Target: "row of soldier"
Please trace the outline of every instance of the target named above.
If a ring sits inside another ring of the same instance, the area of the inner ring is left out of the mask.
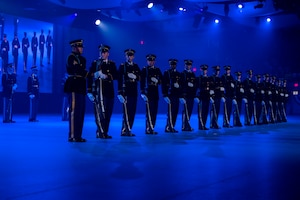
[[[156,57],[153,53],[146,56],[147,65],[141,69],[134,61],[135,49],[125,49],[126,61],[117,68],[115,62],[109,59],[110,46],[106,45],[99,45],[99,58],[93,61],[88,71],[86,67],[86,59],[82,56],[83,48],[83,40],[79,39],[70,42],[72,51],[67,60],[67,71],[69,75],[63,91],[68,95],[70,105],[69,114],[69,142],[86,142],[82,135],[85,107],[85,94],[93,102],[96,125],[97,124],[96,137],[106,139],[113,138],[108,134],[114,103],[114,86],[113,81],[118,81],[118,100],[122,103],[123,113],[121,136],[136,136],[132,131],[138,97],[138,81],[140,86],[141,96],[145,103],[146,117],[145,134],[157,134],[155,129],[159,98],[159,88],[161,84],[163,97],[168,106],[167,120],[165,128],[165,132],[177,133],[175,128],[180,102],[183,106],[182,121],[182,131],[193,131],[190,121],[195,101],[198,108],[198,130],[208,130],[206,125],[210,114],[210,128],[219,130],[218,117],[222,107],[223,113],[223,127],[232,127],[230,121],[233,114],[233,126],[242,126],[240,115],[243,105],[245,105],[245,121],[244,125],[272,123],[286,121],[285,104],[288,97],[286,82],[282,82],[274,77],[270,81],[268,73],[264,75],[264,81],[259,74],[256,81],[252,80],[253,70],[247,70],[248,77],[244,80],[241,79],[241,72],[237,72],[235,79],[231,74],[231,66],[224,66],[224,75],[220,74],[220,66],[213,67],[215,74],[208,76],[208,65],[201,65],[202,74],[198,78],[192,70],[193,60],[184,60],[185,68],[181,73],[176,69],[178,60],[173,58],[169,60],[170,68],[163,73],[155,64]]]
[[[20,43],[17,32],[14,35],[14,37],[11,43],[11,48],[6,34],[3,35],[3,39],[1,43],[1,51],[2,65],[2,69],[3,73],[7,72],[6,67],[9,62],[9,51],[12,50],[13,62],[14,73],[17,73],[18,65],[19,49],[21,49],[23,56],[23,70],[26,74],[27,70],[28,56],[28,49],[31,47],[33,58],[32,66],[36,66],[37,55],[38,49],[40,53],[40,66],[44,66],[43,64],[44,50],[46,46],[47,54],[47,63],[50,64],[51,52],[53,44],[53,39],[51,35],[51,31],[49,29],[48,34],[45,38],[44,32],[42,29],[38,38],[35,31],[34,33],[30,43],[28,36],[27,38],[27,32],[24,32],[24,35]],[[1,67],[0,70],[1,72]]]

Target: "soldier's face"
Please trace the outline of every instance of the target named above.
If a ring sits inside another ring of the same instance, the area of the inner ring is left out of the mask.
[[[126,55],[126,57],[127,61],[132,62],[134,59],[134,55]]]
[[[147,64],[150,66],[154,66],[155,62],[154,60],[147,60]]]
[[[176,69],[176,65],[172,64],[171,66],[170,64],[171,69]]]
[[[83,47],[77,47],[79,53],[82,54],[83,52]]]
[[[102,52],[101,55],[102,59],[108,59],[109,55],[109,52]]]

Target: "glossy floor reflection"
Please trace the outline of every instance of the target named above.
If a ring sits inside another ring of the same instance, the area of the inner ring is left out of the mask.
[[[114,138],[110,140],[95,139],[95,127],[92,115],[86,115],[83,135],[88,141],[84,143],[67,143],[67,137],[68,123],[60,121],[60,116],[39,116],[39,123],[29,123],[26,115],[13,118],[18,122],[14,124],[0,124],[1,169],[0,174],[0,199],[30,200],[79,199],[193,199],[265,199],[300,199],[300,117],[289,117],[287,123],[259,126],[202,131],[184,132],[173,134],[163,132],[165,123],[165,115],[160,115],[157,122],[158,135],[144,135],[144,115],[137,115],[133,131],[137,137],[120,137],[121,115],[113,115],[110,133]],[[196,116],[192,116],[192,122],[196,128]],[[180,131],[180,118],[176,127]]]

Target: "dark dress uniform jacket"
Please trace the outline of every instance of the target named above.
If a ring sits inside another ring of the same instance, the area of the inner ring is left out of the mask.
[[[141,93],[146,95],[149,100],[158,100],[159,98],[159,96],[158,85],[161,84],[162,80],[162,74],[160,69],[156,67],[153,67],[147,66],[143,68],[141,72],[141,84],[140,82],[141,89]],[[153,77],[155,78],[159,81],[156,83],[150,79]]]
[[[13,90],[12,91],[13,86],[16,82],[16,74],[3,74],[2,77],[3,94],[3,97],[10,98],[12,98]]]
[[[182,83],[181,82],[181,74],[175,69],[169,69],[164,72],[162,86],[162,92],[164,97],[177,97],[177,98],[181,97],[182,88],[181,87]]]
[[[140,79],[140,73],[141,73],[140,69],[136,63],[133,63],[132,65],[127,62],[120,64],[120,66],[118,72],[119,76],[118,83],[118,94],[120,94],[124,96],[128,96],[137,97],[138,85],[139,84],[137,84]],[[131,73],[135,75],[136,77],[136,79],[131,78],[127,75],[130,73]]]
[[[180,96],[187,98],[194,98],[196,96],[197,86],[197,80],[195,74],[191,71],[184,70],[181,75],[181,76],[183,83],[182,95]]]
[[[69,93],[73,92],[82,94],[86,94],[86,79],[85,79],[88,73],[86,69],[86,59],[82,56],[80,54],[72,52],[68,57],[67,60],[67,66],[66,68],[69,75],[68,79],[66,81],[64,88],[64,92]]]
[[[97,60],[93,61],[92,65],[89,70],[89,71],[91,75],[88,80],[88,92],[92,92],[93,76],[96,71],[102,70],[102,73],[107,75],[107,77],[106,79],[102,79],[102,95],[105,97],[110,98],[114,98],[114,85],[113,80],[117,80],[118,78],[117,68],[115,62],[108,60],[107,63],[105,61],[104,63],[102,59]],[[95,85],[98,86],[99,79],[98,79],[96,80],[95,81]]]

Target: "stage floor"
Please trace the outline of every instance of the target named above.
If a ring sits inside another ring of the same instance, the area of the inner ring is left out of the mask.
[[[121,115],[113,115],[110,130],[111,140],[95,139],[95,128],[93,115],[88,114],[85,119],[83,137],[87,139],[86,143],[68,143],[68,122],[62,122],[60,115],[40,115],[38,123],[28,123],[28,116],[15,116],[16,124],[0,124],[1,169],[0,174],[0,199],[27,200],[82,199],[86,200],[95,199],[187,199],[195,199],[216,200],[220,199],[243,200],[267,199],[276,200],[300,199],[300,116],[288,116],[288,123],[215,130],[172,133],[164,133],[165,115],[159,115],[156,127],[157,135],[146,135],[144,130],[145,124],[144,115],[137,115],[133,130],[135,137],[120,137]],[[197,116],[193,115],[192,122],[194,130],[198,127]],[[176,129],[181,130],[181,117],[178,117]]]

